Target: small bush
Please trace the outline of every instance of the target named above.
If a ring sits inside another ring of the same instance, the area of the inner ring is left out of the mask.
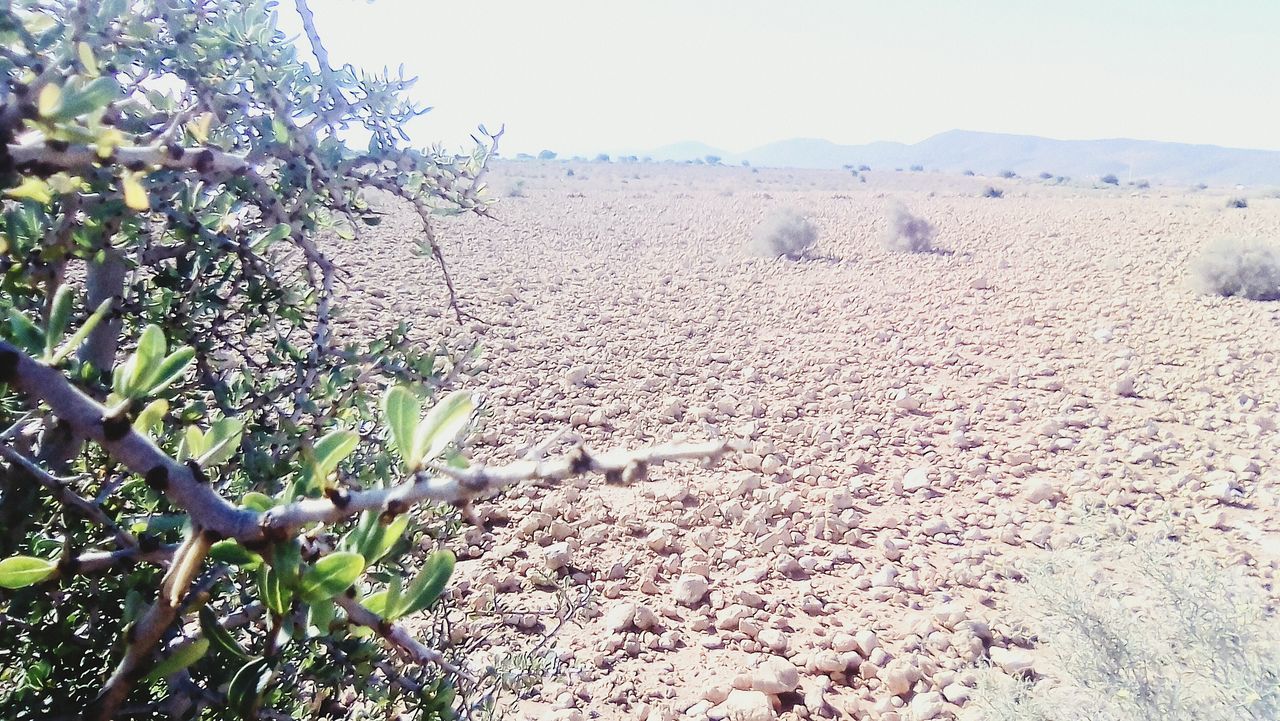
[[[1114,531],[1092,533],[1070,548],[1047,553],[1026,566],[1026,583],[1010,590],[1009,604],[1033,619],[1030,630],[1039,640],[1049,675],[1035,684],[985,671],[966,711],[976,711],[984,721],[1064,721],[1082,719],[1105,721],[1227,721],[1280,718],[1280,645],[1275,618],[1266,611],[1266,595],[1256,582],[1235,569],[1227,569],[1193,546],[1145,531],[1138,536],[1120,526]]]
[[[982,197],[989,198],[1003,198],[1003,191],[992,186],[986,186],[982,193]]]
[[[974,170],[969,169],[965,169],[962,174],[965,176],[974,176],[975,174]]]
[[[1254,300],[1280,300],[1280,243],[1263,241],[1255,239],[1229,238],[1214,241],[1205,246],[1191,264],[1192,281],[1200,292],[1228,297],[1238,296]]]
[[[548,161],[556,159],[557,153],[548,149],[543,149],[538,155],[538,159],[541,160]]]
[[[790,208],[781,208],[770,213],[757,229],[753,239],[753,249],[757,254],[772,257],[786,257],[794,259],[803,257],[815,243],[817,238],[817,228],[813,223],[797,210]]]
[[[1053,174],[1046,171],[1039,174],[1039,178],[1042,180],[1049,180],[1053,178]]]
[[[1248,207],[1248,202],[1246,198],[1238,196],[1232,197],[1227,200],[1226,207],[1229,208],[1243,209]]]
[[[915,164],[910,166],[910,170],[913,172],[921,172],[924,170],[924,166],[919,164]]]
[[[1017,177],[1017,173],[1011,170],[1004,170],[999,173],[1001,178],[1008,179],[1012,179]]]
[[[860,172],[865,172],[873,169],[868,165],[863,164],[858,166],[857,170]]]
[[[514,198],[520,198],[525,197],[525,180],[518,180],[508,185],[506,192],[507,197]]]
[[[1150,187],[1150,183],[1147,179],[1142,179],[1134,183],[1138,189],[1147,189]]]
[[[902,204],[895,202],[888,209],[888,225],[881,238],[881,244],[885,249],[895,252],[909,252],[920,253],[932,251],[935,228],[926,220],[914,215]]]
[[[1100,180],[1103,184],[1118,186],[1119,184],[1119,179],[1113,174],[1108,174],[1101,177]]]
[[[575,171],[571,168],[570,168],[566,170],[566,177],[574,177],[575,175]]]

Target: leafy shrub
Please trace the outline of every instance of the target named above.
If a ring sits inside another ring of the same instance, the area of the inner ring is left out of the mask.
[[[986,198],[1003,198],[1003,190],[990,186],[986,186],[981,195]]]
[[[778,208],[771,212],[756,229],[753,239],[752,248],[756,254],[771,257],[785,257],[796,259],[804,256],[817,241],[817,228],[811,221],[798,211],[792,208]]]
[[[440,298],[465,319],[433,230],[437,214],[486,214],[483,178],[500,132],[462,157],[405,146],[404,126],[422,110],[405,98],[411,79],[330,66],[306,0],[294,0],[313,59],[304,58],[275,26],[275,3],[30,0],[0,5],[0,69],[9,82],[0,97],[0,312],[0,470],[0,718],[139,718],[448,718],[491,688],[492,677],[468,664],[466,646],[452,646],[444,614],[455,557],[447,548],[474,502],[530,474],[471,465],[464,455],[477,399],[445,385],[467,376],[467,354],[412,345],[408,323],[379,338],[345,342],[336,339],[338,266],[326,253],[335,236],[350,239],[380,218],[365,192],[394,197],[421,222],[416,252],[441,268]],[[541,464],[548,481],[590,471],[620,481],[637,476],[638,464],[581,452]],[[646,465],[676,458],[662,448],[647,451]],[[361,137],[358,148],[346,145],[343,127]]]
[[[1099,529],[1087,532],[1082,544],[1034,557],[1025,563],[1025,583],[1009,591],[1007,604],[1032,618],[1029,631],[1038,637],[1048,675],[1037,683],[1011,679],[991,671],[980,675],[979,687],[966,709],[986,721],[1070,721],[1086,718],[1102,721],[1227,721],[1280,718],[1280,629],[1260,586],[1237,569],[1228,569],[1187,543],[1149,532],[1140,535]]]
[[[1235,196],[1228,199],[1225,206],[1230,209],[1241,209],[1249,207],[1247,199],[1241,196]]]
[[[1119,184],[1119,179],[1113,174],[1108,174],[1101,177],[1100,180],[1103,184],[1118,186]]]
[[[1238,296],[1254,300],[1280,300],[1280,244],[1255,239],[1237,238],[1222,238],[1207,244],[1191,262],[1192,281],[1200,292],[1228,297]]]
[[[915,216],[901,203],[895,202],[888,207],[888,225],[881,237],[881,244],[888,250],[896,252],[911,252],[920,253],[932,251],[935,228],[925,219]]]

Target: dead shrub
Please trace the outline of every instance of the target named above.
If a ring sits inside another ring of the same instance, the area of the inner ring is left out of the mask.
[[[898,252],[924,253],[932,251],[935,232],[933,225],[923,218],[913,215],[901,202],[893,202],[888,209],[888,225],[881,237],[881,244],[887,250]]]
[[[771,257],[785,257],[796,259],[805,256],[817,241],[817,227],[795,208],[780,208],[771,212],[757,228],[753,238],[752,249],[756,254]]]
[[[1199,292],[1227,297],[1237,296],[1253,300],[1280,300],[1280,243],[1248,238],[1223,238],[1208,243],[1191,263],[1191,279]]]

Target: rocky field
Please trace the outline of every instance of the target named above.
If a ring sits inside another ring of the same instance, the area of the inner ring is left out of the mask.
[[[564,428],[549,450],[563,453],[579,438],[595,449],[720,436],[744,440],[749,450],[714,467],[664,466],[643,483],[617,488],[592,479],[557,488],[524,487],[478,509],[487,526],[468,529],[461,542],[455,633],[482,632],[494,642],[475,662],[551,675],[518,708],[532,718],[747,719],[826,717],[915,720],[961,716],[981,661],[1015,674],[1038,670],[1039,653],[1004,601],[1013,561],[1074,544],[1086,509],[1100,510],[1131,526],[1173,523],[1223,561],[1242,566],[1273,594],[1280,561],[1280,304],[1197,295],[1186,282],[1188,260],[1207,239],[1235,235],[1280,237],[1280,199],[1251,197],[1248,209],[1227,209],[1224,194],[1181,189],[1102,189],[920,173],[870,172],[865,183],[846,173],[691,166],[529,163],[500,164],[490,182],[503,198],[492,221],[447,220],[440,236],[465,308],[483,321],[459,324],[448,314],[436,266],[413,254],[414,218],[398,210],[359,241],[339,241],[338,257],[350,272],[345,333],[388,328],[404,318],[417,322],[423,341],[480,342],[486,352],[474,382],[491,409],[471,455],[492,462],[515,459]],[[820,227],[816,257],[801,262],[749,256],[747,241],[765,213],[779,205],[800,208]],[[937,226],[939,253],[894,254],[880,248],[886,206],[895,198]],[[979,197],[986,184],[1005,190],[1001,199]]]

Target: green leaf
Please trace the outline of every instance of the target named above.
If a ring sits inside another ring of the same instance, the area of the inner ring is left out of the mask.
[[[148,379],[145,388],[145,394],[150,395],[160,392],[177,380],[184,374],[187,367],[195,357],[195,349],[189,346],[183,346],[165,358],[156,368]]]
[[[147,405],[138,415],[133,424],[133,428],[139,432],[148,435],[154,435],[163,420],[164,416],[168,411],[169,405],[165,399],[156,399]]]
[[[387,618],[386,609],[386,604],[389,594],[389,588],[373,593],[366,597],[361,601],[361,605],[367,610],[382,618]]]
[[[184,461],[189,458],[197,458],[206,452],[208,444],[207,434],[194,424],[186,428],[181,439],[177,453],[179,461]]]
[[[158,680],[189,667],[205,655],[210,647],[210,642],[208,638],[201,637],[178,647],[171,655],[156,665],[145,677],[148,681]]]
[[[411,457],[414,430],[419,421],[421,410],[418,398],[405,386],[394,386],[387,391],[383,400],[383,407],[391,433],[392,445],[402,458],[410,471],[414,470],[415,463]]]
[[[207,468],[218,465],[227,461],[235,454],[239,447],[244,425],[238,418],[223,418],[214,422],[210,430],[205,437],[206,447],[199,457],[198,463],[201,467]]]
[[[55,119],[68,120],[103,110],[120,93],[120,86],[114,78],[104,76],[96,78],[80,88],[64,88],[60,106],[55,112]]]
[[[244,719],[255,719],[264,694],[270,683],[272,673],[266,658],[258,658],[248,662],[236,672],[228,686],[227,695],[227,703]]]
[[[135,351],[125,363],[123,369],[123,379],[119,382],[120,387],[114,389],[117,394],[125,398],[136,398],[146,394],[146,382],[155,372],[166,350],[166,340],[162,329],[158,325],[152,324],[146,327],[140,337]]]
[[[387,620],[393,621],[401,615],[398,612],[403,601],[402,594],[402,578],[397,574],[392,574],[388,586],[383,604],[383,614],[380,614]]]
[[[288,611],[291,604],[292,595],[286,587],[281,583],[279,574],[274,571],[271,567],[264,564],[259,570],[258,579],[259,596],[266,607],[277,616],[282,616]]]
[[[13,556],[0,561],[0,587],[15,589],[30,586],[41,582],[50,577],[57,569],[56,563],[45,559],[27,556]]]
[[[452,551],[445,549],[434,553],[428,558],[423,567],[406,591],[405,597],[395,615],[400,616],[412,614],[429,607],[441,596],[456,564],[456,558]]]
[[[39,116],[47,118],[51,117],[61,109],[63,95],[59,86],[49,83],[42,88],[37,99],[37,111]]]
[[[102,302],[94,312],[54,355],[49,365],[57,365],[72,352],[77,349],[84,340],[105,317],[110,309],[113,299],[109,298]]]
[[[272,118],[272,126],[274,138],[277,143],[283,144],[287,144],[289,140],[288,128],[286,124],[277,118]]]
[[[414,435],[411,467],[416,470],[425,463],[438,457],[448,445],[457,437],[470,421],[475,408],[471,393],[466,391],[455,391],[448,394],[433,406],[424,419],[419,423]]]
[[[94,76],[99,75],[100,71],[94,54],[91,46],[87,43],[82,41],[77,43],[77,53],[82,66],[89,75]]]
[[[321,481],[334,471],[339,463],[353,452],[360,440],[359,434],[351,430],[338,430],[328,434],[316,442],[314,449],[315,461],[317,468],[318,481]]]
[[[299,586],[300,594],[305,603],[315,603],[329,599],[347,589],[358,578],[365,568],[364,558],[360,554],[351,552],[334,552],[322,558],[302,576]]]
[[[335,604],[331,598],[311,605],[309,611],[308,625],[315,627],[317,635],[328,636],[330,626],[336,614],[336,609]]]
[[[218,620],[212,609],[206,605],[201,607],[199,614],[202,630],[206,638],[210,640],[213,646],[236,661],[243,662],[249,660],[250,656],[231,634]]]
[[[46,360],[52,359],[56,345],[65,333],[66,325],[72,309],[74,294],[69,284],[63,284],[58,289],[54,297],[45,333],[45,345],[44,356]]]
[[[251,491],[244,494],[241,500],[241,505],[255,511],[264,512],[275,506],[275,501],[270,497],[258,492]]]
[[[407,513],[397,517],[388,524],[384,525],[379,522],[362,545],[361,552],[371,565],[384,557],[401,537],[409,524],[411,518]]]
[[[255,567],[263,561],[262,557],[256,553],[250,551],[233,539],[225,539],[212,545],[208,554],[210,558],[221,563],[245,567]]]
[[[295,537],[275,544],[272,550],[272,565],[284,587],[291,589],[297,585],[302,562],[301,555],[301,545],[299,539]]]
[[[366,511],[361,516],[355,527],[348,531],[339,542],[338,550],[359,552],[367,558],[371,557],[371,553],[367,547],[369,536],[380,526],[377,513],[370,511]]]
[[[9,312],[9,322],[14,342],[28,352],[34,355],[39,353],[45,344],[44,334],[40,330],[27,316],[15,308],[11,308]]]

